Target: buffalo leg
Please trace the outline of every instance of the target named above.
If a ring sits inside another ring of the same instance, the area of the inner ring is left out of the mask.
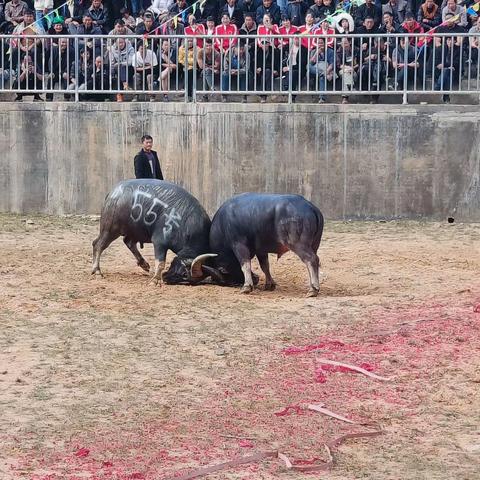
[[[265,283],[265,290],[269,291],[273,291],[275,289],[276,285],[270,273],[269,267],[269,263],[268,254],[264,255],[258,255],[257,253],[257,257],[261,268],[265,275],[266,282]]]
[[[155,263],[154,274],[152,278],[150,283],[153,284],[158,285],[162,283],[162,273],[165,267],[166,249],[161,245],[157,243],[152,239],[154,246]]]
[[[250,252],[247,246],[240,244],[236,244],[233,250],[236,257],[240,264],[244,277],[244,284],[240,292],[247,294],[253,291],[254,287],[254,284],[252,276],[251,263],[251,259]]]
[[[95,274],[102,275],[100,267],[100,257],[102,253],[113,241],[120,236],[116,234],[107,234],[103,232],[93,241],[93,254],[92,275]]]
[[[123,241],[124,241],[125,244],[133,254],[134,256],[137,260],[137,265],[141,267],[142,269],[148,273],[150,270],[150,266],[138,250],[136,244],[133,240],[128,237],[124,237]]]
[[[292,246],[291,250],[299,256],[302,261],[306,266],[308,271],[310,282],[310,288],[307,294],[307,297],[317,297],[319,290],[319,259],[315,252],[309,248],[305,248],[296,246]]]

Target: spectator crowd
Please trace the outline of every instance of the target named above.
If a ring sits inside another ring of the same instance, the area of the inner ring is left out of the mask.
[[[64,91],[65,100],[71,98],[69,91],[81,93],[81,98],[124,101],[127,95],[135,101],[140,90],[153,101],[160,95],[165,101],[175,91],[184,89],[189,99],[199,90],[207,102],[211,91],[220,91],[224,102],[231,91],[258,92],[263,103],[267,93],[308,90],[318,95],[318,102],[325,102],[325,92],[341,90],[344,104],[348,102],[348,93],[355,90],[371,92],[371,102],[378,101],[377,91],[402,91],[408,84],[426,90],[429,81],[433,90],[452,90],[468,77],[478,91],[478,57],[480,33],[480,0],[347,0],[337,3],[333,0],[139,0],[23,0],[0,1],[0,90],[17,90],[16,100],[21,100],[25,94],[34,94],[34,100],[43,100],[37,89],[47,93],[46,100],[52,100],[54,90]],[[444,101],[449,102],[448,92],[443,95]]]

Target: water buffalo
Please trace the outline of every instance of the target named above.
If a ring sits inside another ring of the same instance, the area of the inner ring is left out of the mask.
[[[199,266],[203,266],[203,273],[211,275],[214,280],[224,284],[234,284],[243,283],[242,293],[249,293],[253,290],[256,279],[251,270],[251,259],[256,255],[266,278],[265,290],[273,290],[276,286],[269,270],[268,253],[276,253],[280,257],[286,252],[290,250],[297,254],[307,267],[310,280],[309,297],[317,296],[319,289],[319,260],[317,253],[322,236],[324,220],[320,210],[300,195],[289,195],[245,193],[227,200],[219,209],[213,217],[209,237],[210,251],[219,256],[210,260],[207,256],[200,257],[192,263],[192,272],[197,272],[197,277],[201,274]],[[206,265],[208,261],[213,262],[213,268]]]
[[[155,260],[155,267],[152,282],[156,284],[161,283],[167,250],[172,250],[176,255],[168,271],[163,274],[172,284],[184,281],[191,283],[202,280],[205,276],[200,266],[209,256],[209,232],[211,224],[210,218],[196,198],[179,186],[166,181],[147,179],[121,181],[106,197],[101,215],[99,236],[93,241],[93,261],[92,274],[101,274],[100,265],[100,254],[120,235],[137,260],[137,264],[149,273],[150,267],[137,248],[137,243],[153,243]],[[196,269],[191,270],[191,263],[199,256]]]

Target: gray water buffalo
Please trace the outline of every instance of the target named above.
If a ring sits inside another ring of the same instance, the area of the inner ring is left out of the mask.
[[[99,236],[93,241],[93,261],[92,274],[101,274],[100,265],[100,254],[116,239],[122,235],[125,243],[137,260],[137,264],[149,273],[150,267],[137,248],[137,244],[152,243],[154,248],[155,264],[154,274],[152,280],[156,284],[161,283],[167,250],[173,251],[176,255],[168,272],[163,273],[174,283],[178,283],[182,280],[192,283],[202,280],[206,275],[200,265],[209,257],[209,234],[211,223],[210,218],[196,198],[178,185],[165,181],[146,179],[121,181],[106,197],[101,215]],[[191,265],[198,256],[197,267],[192,269]]]
[[[317,253],[322,236],[324,221],[323,216],[319,209],[300,195],[288,195],[245,193],[227,200],[219,209],[213,217],[209,237],[210,251],[218,256],[212,259],[207,256],[199,257],[191,266],[196,271],[200,271],[199,266],[203,265],[203,271],[210,274],[217,282],[229,285],[243,283],[242,293],[251,293],[257,280],[251,270],[251,259],[256,255],[266,278],[265,290],[274,290],[275,284],[269,270],[268,253],[276,253],[280,257],[286,252],[290,250],[297,254],[305,264],[309,273],[310,285],[308,296],[317,296],[319,289],[319,260]],[[213,267],[208,267],[207,262],[213,263]]]

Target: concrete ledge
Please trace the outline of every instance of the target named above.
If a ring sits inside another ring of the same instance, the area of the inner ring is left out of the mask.
[[[152,133],[166,176],[192,190],[211,214],[228,197],[241,191],[268,191],[301,193],[318,205],[328,218],[426,218],[439,219],[451,216],[464,221],[480,221],[480,141],[478,137],[480,114],[477,106],[451,105],[280,104],[232,103],[95,103],[85,102],[23,103],[1,102],[0,110],[0,211],[56,213],[98,213],[105,195],[115,182],[133,176],[133,156],[139,148],[138,139],[144,133]]]

